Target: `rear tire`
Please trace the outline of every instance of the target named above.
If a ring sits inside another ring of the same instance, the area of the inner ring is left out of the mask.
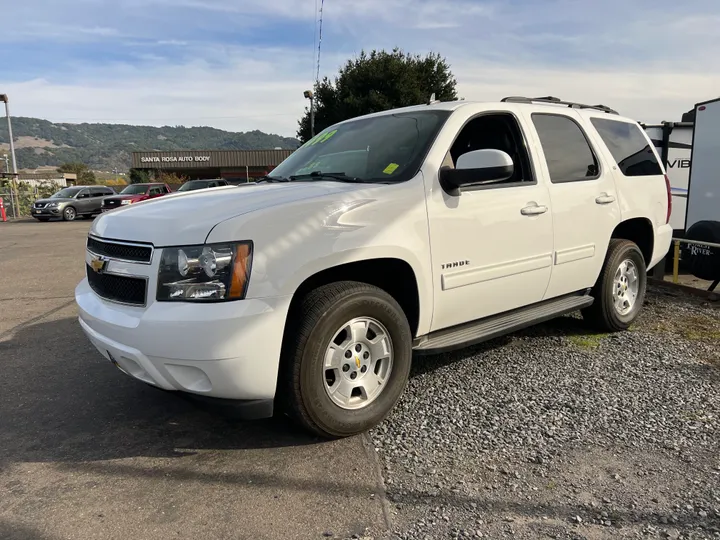
[[[280,381],[280,397],[288,413],[305,428],[323,437],[336,438],[359,434],[380,423],[389,413],[400,398],[409,377],[412,354],[412,335],[406,316],[395,299],[382,289],[364,283],[345,281],[325,285],[307,294],[289,320],[295,323],[287,329],[284,342]]]
[[[581,312],[583,317],[588,324],[597,330],[611,332],[626,330],[636,319],[644,302],[647,283],[646,267],[643,255],[637,245],[631,241],[619,239],[612,239],[610,243],[602,270],[591,294],[594,298],[594,304]]]
[[[62,216],[64,221],[74,221],[77,216],[77,214],[75,208],[71,206],[67,206],[63,211],[63,212]]]

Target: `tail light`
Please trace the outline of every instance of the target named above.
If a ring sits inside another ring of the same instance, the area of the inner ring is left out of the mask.
[[[669,178],[666,173],[664,176],[665,180],[667,195],[667,207],[666,224],[669,223],[672,210],[672,199],[671,186]]]

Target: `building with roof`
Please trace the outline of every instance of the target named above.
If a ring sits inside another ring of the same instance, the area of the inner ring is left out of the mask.
[[[55,185],[63,187],[71,186],[77,184],[77,175],[73,173],[60,173],[51,170],[47,170],[42,172],[32,173],[20,172],[17,176],[18,181],[33,187],[40,187],[46,185]],[[14,175],[10,173],[0,173],[0,178],[12,179]]]
[[[177,174],[193,179],[223,178],[232,182],[240,182],[254,179],[268,174],[287,157],[292,154],[293,150],[273,149],[275,150],[201,150],[136,152],[132,153],[132,168],[155,173],[164,172]]]

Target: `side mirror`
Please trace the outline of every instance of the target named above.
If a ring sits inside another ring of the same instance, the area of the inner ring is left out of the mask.
[[[455,191],[467,186],[480,186],[502,182],[512,177],[514,170],[514,165],[511,157],[504,151],[493,149],[484,149],[467,152],[459,157],[455,169],[449,168],[441,168],[440,177],[441,182],[448,191]]]
[[[87,198],[89,197],[89,193],[79,193],[77,196],[78,199]]]

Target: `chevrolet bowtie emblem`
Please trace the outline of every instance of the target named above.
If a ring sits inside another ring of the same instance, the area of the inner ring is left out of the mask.
[[[357,368],[360,368],[361,366],[361,362],[358,356],[355,356],[355,360]]]
[[[93,256],[90,262],[90,266],[94,272],[101,274],[105,269],[108,262],[108,258],[100,256]]]

